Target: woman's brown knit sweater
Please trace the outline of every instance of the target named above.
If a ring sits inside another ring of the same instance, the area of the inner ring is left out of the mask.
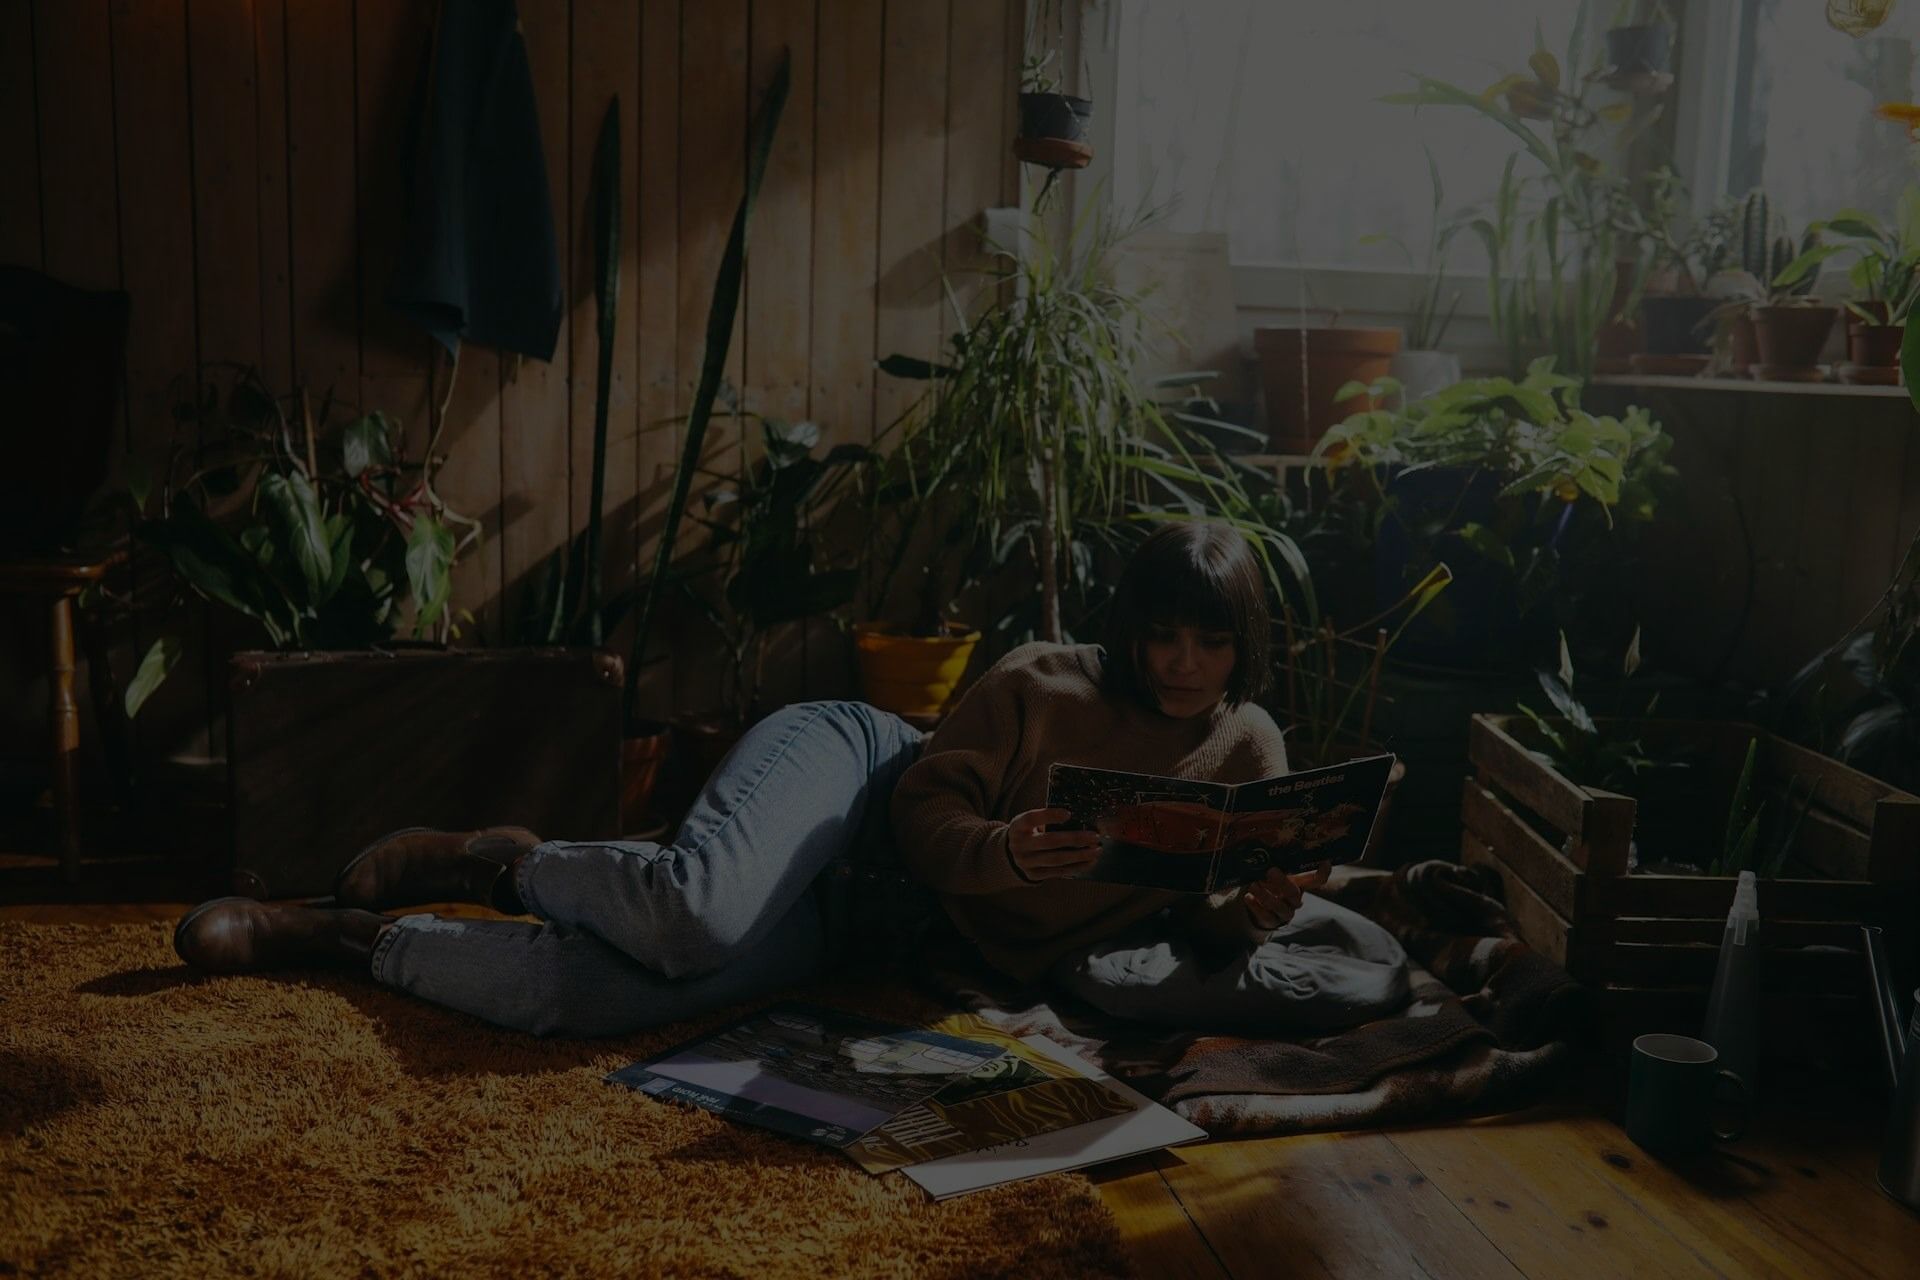
[[[1020,647],[995,664],[956,704],[895,788],[891,810],[897,849],[906,866],[940,893],[949,916],[994,967],[1021,980],[1037,980],[1059,957],[1170,906],[1177,906],[1176,927],[1207,936],[1244,942],[1258,937],[1237,897],[1221,898],[1068,879],[1031,882],[1022,877],[1008,856],[1008,819],[1046,804],[1048,766],[1060,763],[1231,783],[1256,780],[1288,770],[1281,733],[1267,712],[1253,703],[1190,719],[1175,719],[1103,688],[1099,648],[1035,643]]]

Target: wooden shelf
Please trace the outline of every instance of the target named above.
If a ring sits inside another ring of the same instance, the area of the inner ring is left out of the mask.
[[[1743,394],[1832,396],[1882,398],[1906,398],[1908,389],[1903,386],[1857,385],[1833,382],[1807,383],[1782,382],[1735,378],[1626,374],[1594,376],[1591,385],[1650,388]]]

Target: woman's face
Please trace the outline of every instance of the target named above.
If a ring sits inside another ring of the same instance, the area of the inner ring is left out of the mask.
[[[1224,699],[1236,660],[1236,649],[1232,632],[1199,626],[1155,624],[1149,627],[1145,647],[1145,669],[1160,710],[1171,717],[1185,718],[1209,714]]]

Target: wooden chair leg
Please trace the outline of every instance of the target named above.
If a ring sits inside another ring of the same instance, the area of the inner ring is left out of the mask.
[[[80,634],[89,666],[88,676],[96,726],[100,734],[115,800],[124,805],[132,795],[132,777],[128,722],[114,676],[108,637],[107,619],[97,611],[85,619]]]
[[[51,603],[51,692],[51,758],[55,807],[63,875],[69,883],[78,882],[80,866],[80,836],[78,807],[79,715],[75,689],[75,654],[72,597],[62,594]]]

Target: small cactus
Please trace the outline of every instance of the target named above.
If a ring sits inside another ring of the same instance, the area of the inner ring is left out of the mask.
[[[1772,282],[1790,263],[1819,244],[1820,238],[1817,230],[1809,226],[1797,248],[1791,236],[1783,235],[1774,240],[1765,273],[1761,278],[1770,287]],[[1799,297],[1811,294],[1819,278],[1820,268],[1816,265],[1786,290],[1788,295]]]
[[[1756,188],[1749,192],[1743,204],[1741,226],[1741,267],[1750,274],[1764,281],[1772,279],[1769,244],[1773,227],[1770,202],[1764,191]]]

